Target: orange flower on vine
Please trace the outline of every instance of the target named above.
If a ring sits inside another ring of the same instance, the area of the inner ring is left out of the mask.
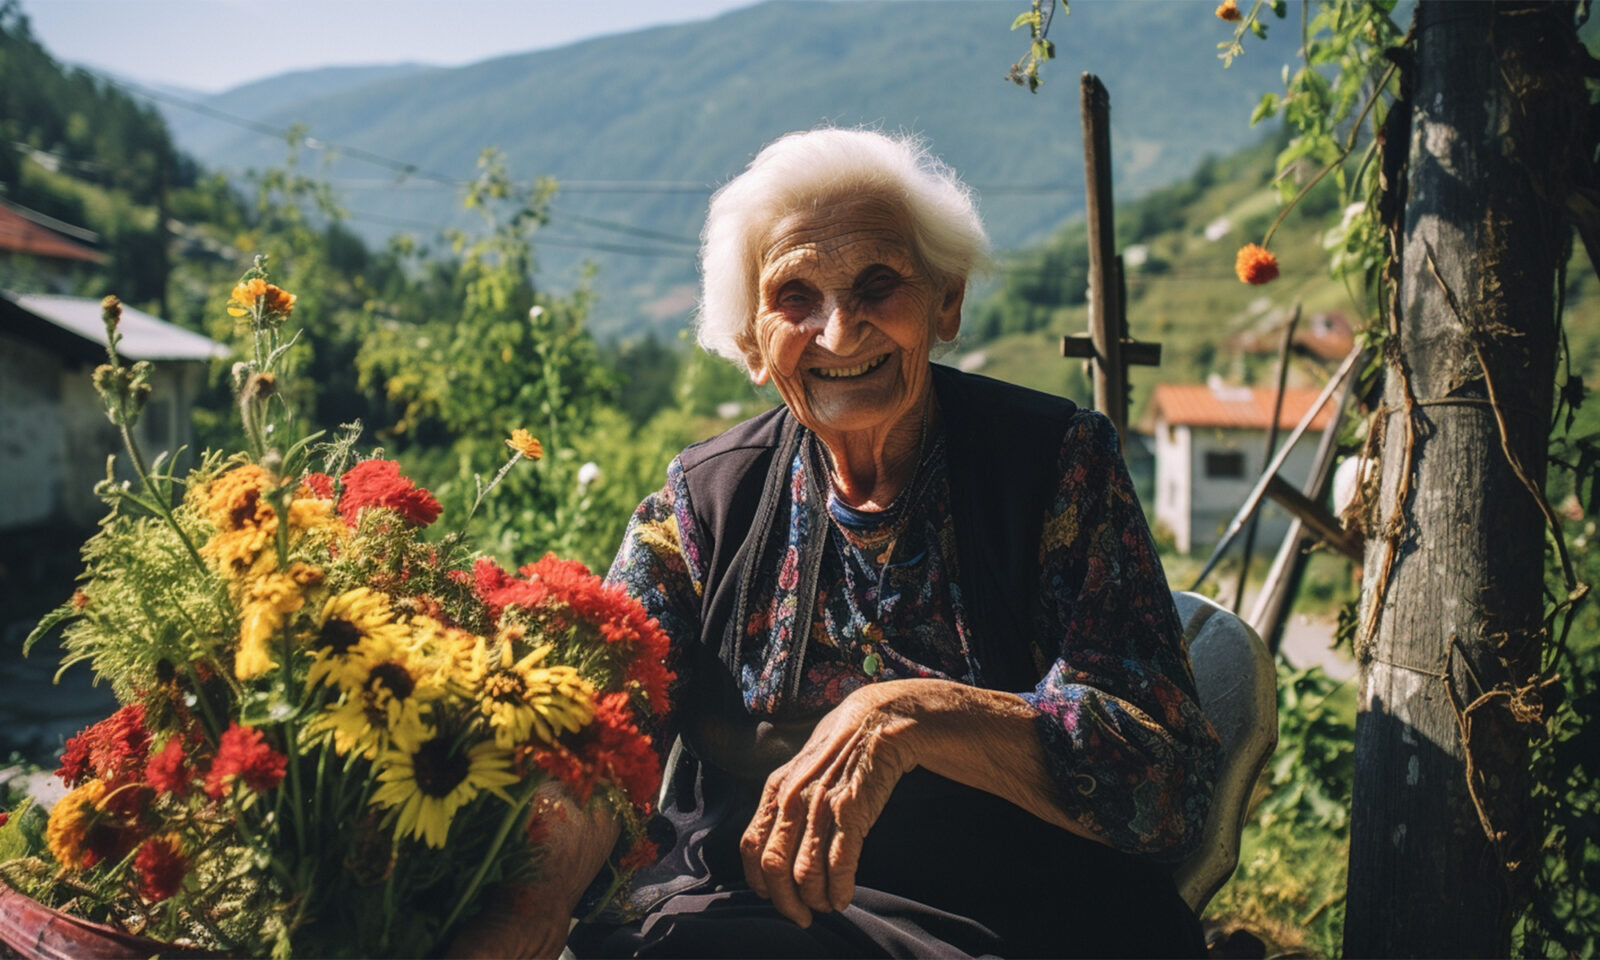
[[[1236,0],[1225,0],[1215,9],[1215,14],[1219,19],[1230,22],[1236,22],[1242,20],[1242,14],[1239,8]]]
[[[1263,247],[1252,243],[1244,246],[1238,252],[1235,269],[1238,277],[1242,282],[1253,285],[1265,284],[1279,276],[1279,267],[1276,257]]]

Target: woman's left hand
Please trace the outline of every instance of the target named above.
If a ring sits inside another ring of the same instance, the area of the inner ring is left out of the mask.
[[[812,913],[841,910],[851,902],[863,840],[887,802],[899,779],[918,764],[912,744],[915,721],[914,697],[905,697],[902,681],[867,685],[851,694],[821,720],[800,752],[768,777],[757,812],[742,837],[740,846],[747,882],[761,896],[771,900],[777,910],[803,927],[810,925]]]

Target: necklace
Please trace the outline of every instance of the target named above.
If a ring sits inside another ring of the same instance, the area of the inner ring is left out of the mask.
[[[908,527],[914,503],[918,498],[928,456],[927,444],[932,397],[930,392],[922,411],[917,449],[912,476],[890,506],[889,527],[884,548],[873,559],[879,566],[873,615],[860,629],[857,645],[861,655],[860,665],[864,674],[876,681],[879,677],[883,662],[879,651],[884,641],[884,632],[881,625],[883,601],[888,583],[888,571],[900,539]],[[830,479],[838,489],[837,481],[829,465]]]

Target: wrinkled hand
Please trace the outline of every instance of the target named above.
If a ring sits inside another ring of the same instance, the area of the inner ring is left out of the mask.
[[[797,756],[768,776],[758,810],[741,839],[740,847],[747,883],[781,913],[803,927],[810,925],[812,913],[842,910],[851,902],[863,842],[901,777],[917,765],[911,733],[916,724],[893,682],[867,685],[849,696],[823,718]]]
[[[482,912],[465,926],[449,945],[448,956],[455,958],[558,958],[566,945],[572,910],[571,906],[551,902],[548,910],[540,910],[531,914],[511,896],[499,896],[491,899]]]
[[[533,797],[532,820],[542,834],[543,855],[539,880],[520,886],[503,885],[492,890],[481,913],[465,923],[446,949],[450,957],[558,958],[566,944],[574,911],[586,886],[602,867],[619,833],[617,818],[604,803],[595,803],[584,809],[558,781],[542,784]]]

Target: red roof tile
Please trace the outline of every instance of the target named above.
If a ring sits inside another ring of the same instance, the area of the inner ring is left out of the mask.
[[[1265,430],[1270,426],[1275,393],[1274,389],[1224,386],[1215,388],[1201,384],[1161,384],[1154,387],[1149,404],[1149,416],[1152,421],[1181,426]],[[1280,429],[1293,429],[1315,401],[1321,391],[1313,389],[1290,388],[1285,391],[1279,422]],[[1311,430],[1324,431],[1330,423],[1335,403],[1330,400],[1311,423]]]
[[[34,222],[11,210],[0,207],[0,251],[24,254],[41,257],[101,263],[105,261],[105,256],[96,250],[78,243]]]

